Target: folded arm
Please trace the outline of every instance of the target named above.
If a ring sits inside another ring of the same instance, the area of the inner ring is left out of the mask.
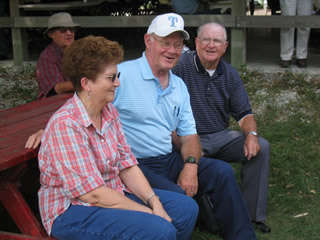
[[[137,165],[135,165],[121,171],[119,175],[121,179],[132,192],[136,196],[149,206],[142,205],[134,201],[122,194],[112,189],[105,186],[101,186],[79,197],[80,200],[102,207],[107,208],[114,208],[145,212],[157,215],[171,222],[171,219],[166,212],[163,207],[160,201],[156,196],[153,191],[148,182],[141,171]]]

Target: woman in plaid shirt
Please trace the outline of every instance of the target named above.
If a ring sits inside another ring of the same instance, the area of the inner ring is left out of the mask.
[[[190,239],[198,212],[198,207],[193,199],[181,194],[159,190],[153,190],[137,165],[137,161],[126,141],[120,122],[118,112],[112,104],[116,88],[120,85],[117,64],[123,59],[123,50],[117,42],[110,41],[102,37],[89,36],[73,43],[66,50],[62,61],[64,73],[70,78],[75,90],[74,96],[65,103],[51,118],[44,132],[38,158],[39,162],[41,187],[38,194],[41,217],[45,228],[50,236],[60,239],[164,239]]]

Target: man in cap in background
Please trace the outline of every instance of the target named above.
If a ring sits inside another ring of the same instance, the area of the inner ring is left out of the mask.
[[[45,32],[52,41],[41,53],[37,63],[37,78],[39,89],[38,98],[43,98],[55,95],[74,91],[73,87],[69,79],[62,72],[62,68],[61,63],[63,55],[64,49],[72,43],[74,42],[74,37],[76,28],[80,27],[80,24],[74,23],[70,14],[65,12],[60,12],[52,15],[48,20],[48,27]]]
[[[118,70],[121,74],[119,79],[121,84],[117,89],[115,99],[113,103],[119,113],[121,121],[127,140],[139,162],[139,166],[146,176],[152,187],[186,194],[191,197],[197,195],[208,195],[214,206],[214,213],[224,239],[256,239],[248,212],[233,171],[229,164],[219,160],[201,157],[201,149],[190,104],[190,99],[187,88],[182,79],[173,74],[171,70],[176,64],[180,56],[183,45],[183,39],[189,40],[189,35],[184,29],[184,22],[181,16],[173,13],[156,16],[150,25],[144,37],[145,51],[140,58],[122,63],[118,65]],[[181,138],[181,152],[175,151],[172,146],[172,133],[175,129]]]

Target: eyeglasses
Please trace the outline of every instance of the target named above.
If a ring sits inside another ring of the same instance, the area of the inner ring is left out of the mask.
[[[110,76],[105,77],[108,78],[110,78],[113,83],[117,77],[118,79],[120,76],[120,72],[118,72]]]
[[[212,41],[215,45],[216,46],[221,46],[225,41],[218,39],[215,38],[211,39],[213,38],[209,38],[205,37],[207,38],[198,38],[201,40],[202,44],[207,45],[209,45]]]
[[[73,33],[77,30],[75,28],[71,27],[61,27],[56,29],[59,30],[61,34],[65,34],[67,31],[71,31],[69,32]]]
[[[166,50],[171,48],[171,46],[173,46],[175,50],[180,51],[183,49],[183,41],[174,43],[175,44],[171,44],[169,41],[165,41],[158,39],[156,39],[158,38],[154,36],[156,35],[152,35],[152,38],[156,40],[156,41],[160,43],[160,45],[163,49],[167,49]]]

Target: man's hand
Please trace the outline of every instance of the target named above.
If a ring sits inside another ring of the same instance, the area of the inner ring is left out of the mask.
[[[39,130],[39,131],[35,133],[30,136],[29,137],[25,145],[25,148],[33,148],[33,149],[37,148],[40,144],[42,135],[43,135],[44,130],[40,129],[42,130]]]
[[[180,175],[177,183],[186,193],[188,196],[192,197],[197,194],[198,188],[198,179],[197,175],[198,165],[193,163],[186,163],[184,166],[184,167],[180,173]]]
[[[250,134],[246,137],[244,145],[244,153],[248,160],[249,160],[254,157],[259,153],[260,149],[259,140],[258,142],[258,137],[254,136]]]
[[[248,160],[250,160],[258,154],[260,150],[259,140],[258,136],[255,136],[251,134],[248,133],[253,132],[257,132],[257,125],[254,116],[251,114],[246,116],[238,122],[241,129],[246,136],[246,138],[244,144],[244,153]]]

